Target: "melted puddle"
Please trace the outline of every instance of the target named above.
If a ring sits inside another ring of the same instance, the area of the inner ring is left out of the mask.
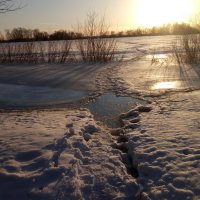
[[[73,101],[79,100],[87,95],[87,93],[83,91],[71,90],[59,88],[44,87],[34,86],[19,85],[9,84],[0,84],[0,103],[6,106],[37,106],[55,104],[72,102]]]
[[[145,101],[130,97],[118,97],[115,95],[111,93],[109,93],[99,97],[95,102],[90,103],[87,107],[94,115],[97,120],[101,121],[111,128],[119,127],[120,124],[119,123],[118,118],[121,113],[129,111],[132,108],[136,105],[139,104],[145,104]]]

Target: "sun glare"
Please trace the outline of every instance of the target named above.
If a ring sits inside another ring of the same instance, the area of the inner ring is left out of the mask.
[[[192,0],[137,0],[136,12],[136,16],[135,16],[137,24],[140,26],[148,27],[157,26],[164,24],[170,23],[181,22],[188,22],[194,11],[194,1]]]

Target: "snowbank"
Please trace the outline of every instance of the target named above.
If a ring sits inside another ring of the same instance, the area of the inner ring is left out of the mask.
[[[121,151],[112,148],[112,139],[108,132],[95,123],[92,115],[86,110],[75,110],[71,111],[67,110],[61,110],[59,111],[42,111],[20,112],[1,113],[0,118],[0,159],[0,199],[4,200],[8,199],[11,200],[44,199],[48,200],[63,199],[124,199],[138,199],[140,189],[134,178],[126,172],[127,170],[121,158]]]
[[[142,189],[142,199],[171,199],[175,200],[192,199],[200,199],[200,139],[199,135],[200,131],[200,110],[199,106],[200,98],[200,91],[184,93],[169,96],[169,98],[162,98],[152,105],[154,109],[148,113],[144,113],[144,111],[150,111],[151,107],[141,109],[142,107],[134,109],[120,116],[121,117],[125,140],[123,142],[127,153],[131,156],[134,166],[138,172],[138,176],[137,180]]]

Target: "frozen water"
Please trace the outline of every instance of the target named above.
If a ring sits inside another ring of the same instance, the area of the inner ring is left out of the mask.
[[[0,84],[0,103],[6,106],[21,106],[19,107],[35,106],[48,105],[55,104],[73,102],[71,101],[79,100],[87,95],[87,92],[69,89],[55,88],[50,87],[34,86],[21,85],[7,84]]]

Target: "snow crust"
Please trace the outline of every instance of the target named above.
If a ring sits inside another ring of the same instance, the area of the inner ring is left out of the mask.
[[[125,114],[121,115],[121,117],[123,124],[123,128],[127,142],[125,144],[127,151],[132,157],[133,162],[139,173],[138,183],[142,188],[142,199],[192,199],[196,200],[200,198],[200,139],[199,135],[200,131],[200,110],[199,106],[200,98],[200,91],[194,91],[196,92],[183,93],[172,95],[169,97],[160,99],[152,105],[152,111],[148,113],[140,112],[138,114],[138,109],[132,110]]]
[[[107,130],[102,129],[94,120],[93,117],[88,110],[75,110],[71,111],[67,110],[61,111],[42,111],[20,112],[1,113],[0,118],[1,123],[0,142],[0,189],[0,199],[5,200],[46,199],[107,199],[138,199],[140,187],[132,177],[128,174],[125,166],[121,158],[121,151],[112,148],[112,139]]]

